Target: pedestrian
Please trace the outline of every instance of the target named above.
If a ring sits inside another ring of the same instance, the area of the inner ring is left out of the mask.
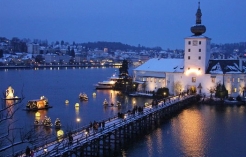
[[[32,149],[30,155],[32,156],[30,157],[34,157],[34,151]]]
[[[26,156],[29,157],[30,157],[31,153],[31,151],[28,145],[26,148]]]

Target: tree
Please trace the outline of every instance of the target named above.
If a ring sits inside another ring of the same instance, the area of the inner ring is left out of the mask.
[[[23,93],[21,99],[16,102],[13,100],[7,100],[5,105],[0,108],[0,136],[0,154],[7,152],[11,153],[14,157],[15,147],[17,146],[22,146],[27,143],[32,145],[35,144],[40,143],[40,141],[44,141],[43,140],[48,137],[42,132],[40,131],[35,131],[33,127],[21,126],[22,127],[16,125],[18,120],[14,120],[18,118],[15,117],[16,112],[22,108],[22,101],[24,98]],[[17,148],[20,149],[19,147]],[[3,154],[6,155],[8,154]]]
[[[181,93],[182,85],[180,81],[177,81],[176,83],[175,81],[174,88],[176,95],[179,95]]]
[[[3,56],[3,51],[4,50],[0,49],[0,58],[4,57]]]
[[[71,54],[69,54],[73,57],[75,57],[75,52],[73,48],[71,51]]]
[[[128,61],[127,60],[123,60],[122,65],[123,66],[119,68],[119,76],[120,78],[124,78],[128,77]]]
[[[222,84],[218,83],[216,88],[215,91],[215,97],[220,98],[222,100],[224,100],[224,98],[228,97],[228,92],[225,87],[224,84],[220,85]]]
[[[158,88],[155,94],[156,97],[160,99],[163,98],[165,98],[169,96],[169,89],[165,87],[161,88]]]

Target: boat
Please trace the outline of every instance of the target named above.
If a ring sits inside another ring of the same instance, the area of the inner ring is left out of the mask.
[[[48,100],[46,97],[42,96],[41,95],[40,99],[33,100],[29,100],[27,104],[25,109],[23,110],[30,111],[35,111],[39,110],[52,108],[53,107],[49,105]]]
[[[79,95],[79,99],[84,101],[88,101],[88,97],[87,94],[83,93],[80,93]]]
[[[43,122],[41,121],[37,121],[39,120],[35,119],[34,124],[34,126],[43,126]]]
[[[121,105],[121,104],[118,100],[117,102],[117,106],[120,107]]]
[[[108,101],[105,99],[103,103],[104,106],[108,105]]]
[[[57,118],[54,124],[55,128],[56,129],[60,129],[62,125],[59,118]]]
[[[51,121],[51,118],[46,116],[45,115],[45,119],[43,121],[43,126],[46,127],[52,127],[53,125]]]
[[[116,76],[115,72],[110,78],[109,80],[105,81],[99,82],[95,85],[94,85],[96,89],[113,89],[115,84],[120,78]]]
[[[5,98],[2,99],[5,100],[20,100],[21,98],[17,96],[14,96],[14,90],[10,85],[6,90],[5,94]]]

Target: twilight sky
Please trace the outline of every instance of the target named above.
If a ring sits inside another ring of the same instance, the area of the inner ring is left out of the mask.
[[[12,40],[12,37],[48,40],[49,43],[63,40],[72,43],[74,40],[76,43],[101,41],[118,42],[135,46],[139,44],[144,46],[151,47],[160,46],[164,49],[170,48],[171,49],[184,49],[184,38],[193,34],[190,31],[190,27],[195,24],[195,15],[198,5],[198,0],[191,0],[187,1],[181,0],[93,0],[0,0],[0,37],[6,37]],[[204,35],[212,38],[212,43],[218,44],[223,43],[246,42],[246,0],[223,0],[209,1],[201,0],[202,20],[202,24],[206,26],[207,30]]]

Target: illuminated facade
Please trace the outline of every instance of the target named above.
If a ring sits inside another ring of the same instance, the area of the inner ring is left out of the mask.
[[[184,59],[158,58],[154,58],[149,60],[145,63],[137,68],[133,70],[134,81],[140,83],[138,91],[155,91],[159,88],[164,87],[170,88],[169,89],[170,94],[177,95],[181,92],[191,91],[202,94],[210,95],[210,90],[212,90],[216,87],[218,83],[222,84],[224,83],[229,95],[235,97],[239,95],[243,97],[246,93],[244,94],[246,78],[245,71],[246,73],[246,59],[238,57],[238,59],[232,59],[228,60],[224,59],[211,59],[210,54],[210,45],[211,39],[203,35],[206,31],[206,27],[201,24],[201,17],[202,15],[199,3],[196,15],[196,25],[191,27],[192,36],[185,38],[185,52]]]

